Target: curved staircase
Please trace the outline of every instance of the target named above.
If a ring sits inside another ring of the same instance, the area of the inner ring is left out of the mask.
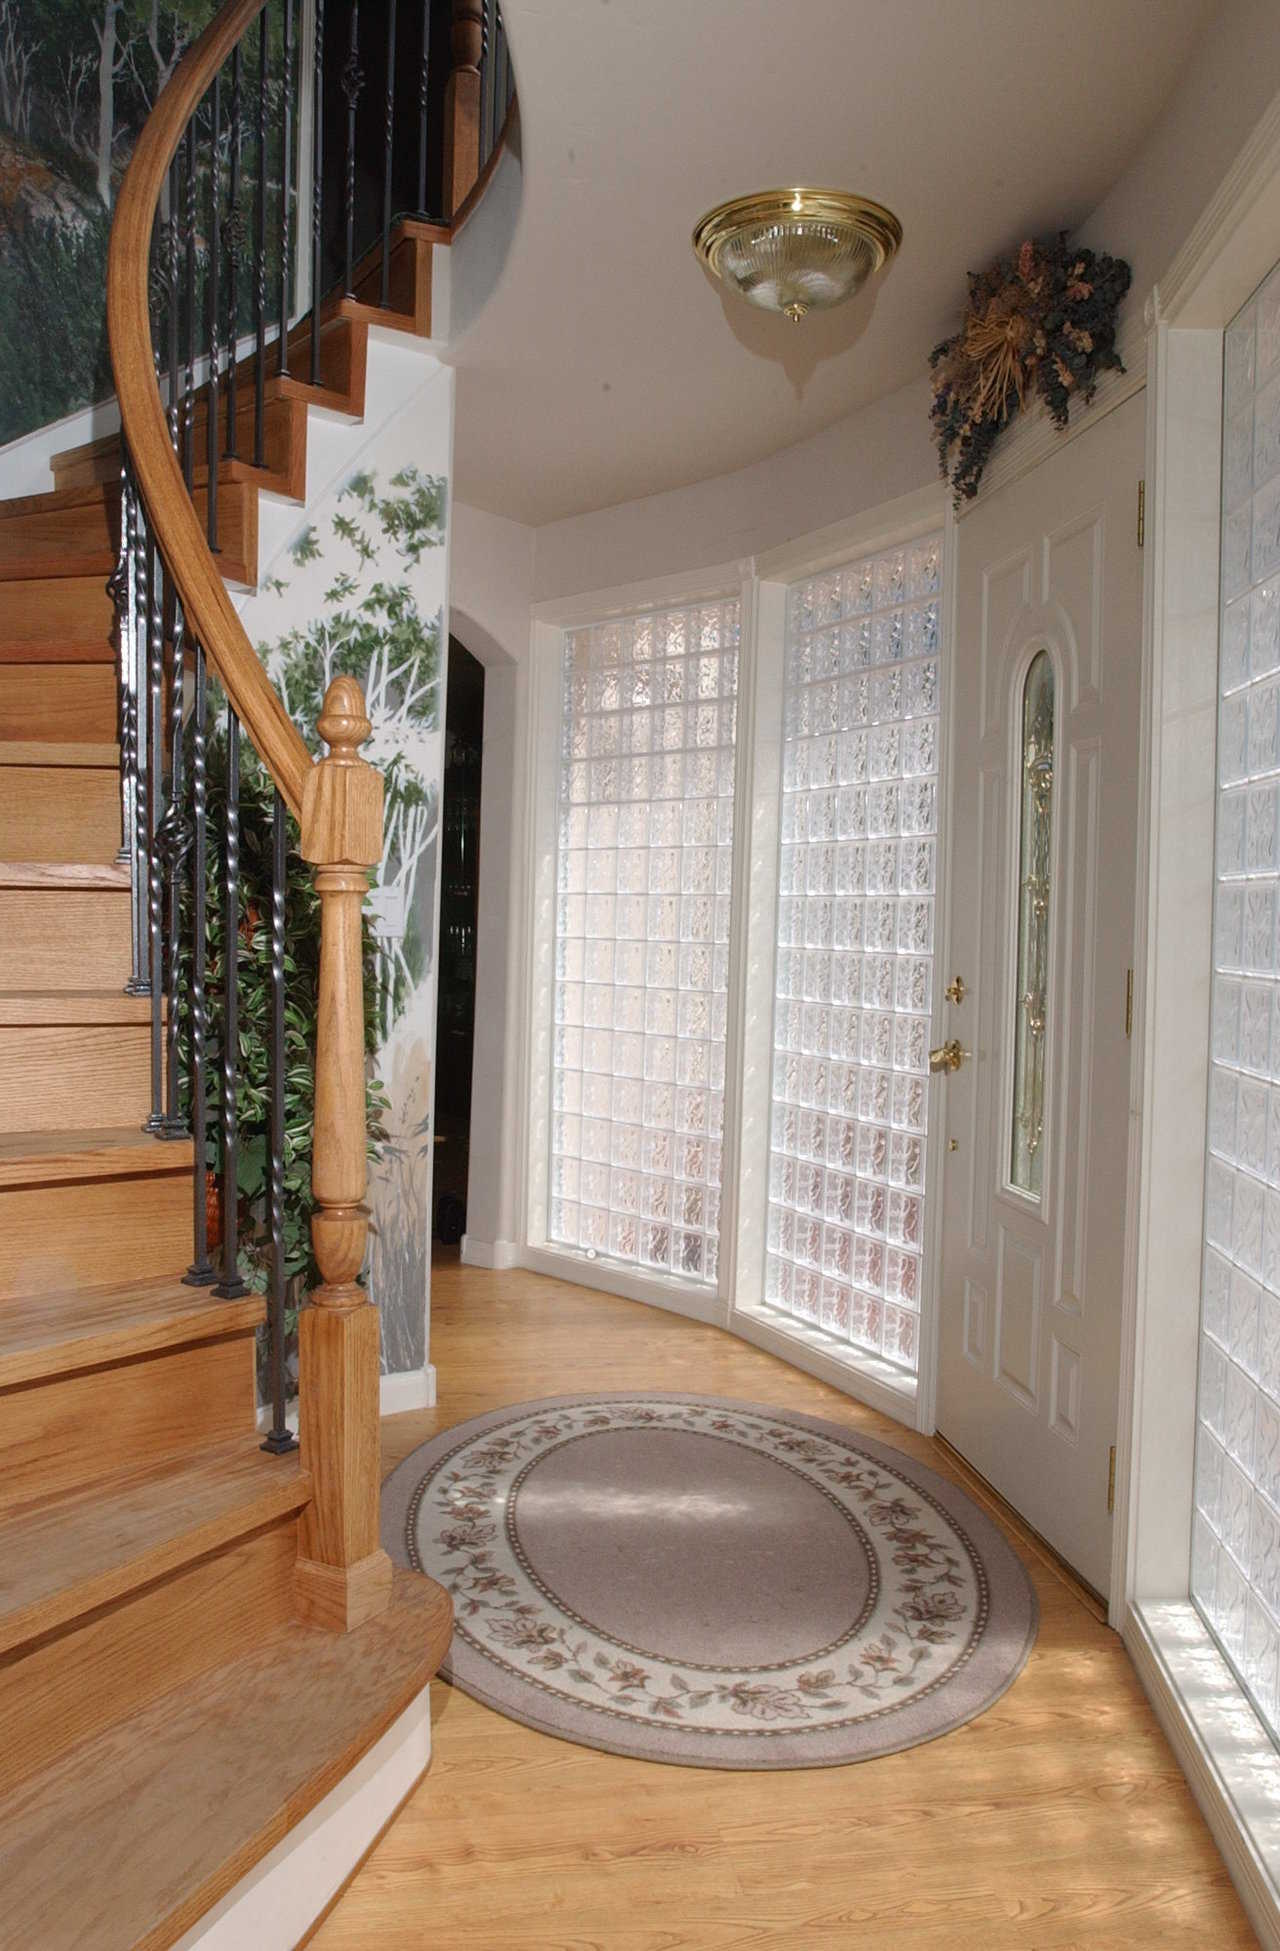
[[[232,0],[180,67],[145,130],[118,205],[110,296],[112,341],[134,481],[180,620],[168,613],[162,676],[188,735],[193,641],[225,688],[317,865],[325,919],[316,1074],[315,1245],[324,1280],[302,1318],[301,1450],[260,1443],[254,1346],[268,1302],[203,1272],[195,1138],[156,1135],[157,1088],[169,1096],[175,969],[139,994],[139,873],[157,895],[156,841],[131,859],[120,841],[131,759],[122,746],[118,616],[106,587],[129,551],[122,534],[121,439],[111,438],[55,456],[51,492],[0,503],[0,1946],[30,1951],[193,1945],[218,1906],[418,1703],[448,1644],[450,1600],[431,1580],[390,1569],[378,1548],[377,1318],[355,1280],[364,1243],[364,1108],[349,1089],[362,1070],[355,923],[365,885],[375,777],[357,756],[363,705],[350,679],[332,686],[320,723],[330,755],[313,762],[241,632],[225,588],[257,581],[259,495],[305,499],[311,411],[362,416],[371,326],[429,335],[432,252],[450,239],[447,227],[405,220],[360,264],[341,295],[290,330],[288,368],[263,385],[262,463],[216,458],[218,556],[205,547],[210,466],[196,465],[184,487],[144,335],[148,252],[158,184],[204,87],[261,9]],[[293,1937],[252,1935],[239,1912],[208,1942],[271,1951]],[[190,395],[197,456],[206,453],[209,386]],[[241,411],[253,415],[253,358],[242,362]]]

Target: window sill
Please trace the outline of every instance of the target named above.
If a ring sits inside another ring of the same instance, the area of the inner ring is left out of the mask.
[[[736,1305],[730,1311],[728,1326],[732,1332],[912,1429],[916,1427],[918,1380],[875,1356],[864,1355],[820,1330],[791,1319],[764,1304]]]
[[[1271,1951],[1280,1951],[1280,1754],[1189,1599],[1129,1607],[1122,1635],[1138,1674],[1230,1872],[1259,1939]]]

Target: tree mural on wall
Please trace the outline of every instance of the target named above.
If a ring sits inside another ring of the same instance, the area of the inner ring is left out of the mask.
[[[350,474],[329,508],[301,527],[289,550],[292,567],[265,581],[264,590],[306,620],[258,647],[295,722],[314,750],[321,700],[332,676],[351,673],[363,685],[372,731],[362,751],[385,775],[384,851],[369,898],[377,978],[378,1048],[374,1061],[386,1092],[383,1132],[369,1190],[374,1215],[368,1288],[381,1309],[383,1369],[399,1373],[421,1366],[430,1251],[429,1191],[431,1158],[430,1017],[423,990],[432,970],[439,795],[442,657],[440,613],[423,614],[426,559],[445,540],[446,480],[408,464],[383,483],[369,467]]]

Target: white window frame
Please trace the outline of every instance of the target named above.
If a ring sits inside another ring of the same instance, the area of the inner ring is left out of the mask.
[[[692,1318],[725,1327],[732,1276],[727,1248],[733,1236],[736,1189],[737,1080],[735,1068],[738,1033],[735,1017],[741,872],[746,850],[741,813],[735,820],[731,922],[719,1269],[715,1283],[700,1283],[631,1266],[551,1241],[547,1235],[552,1068],[552,1003],[563,648],[566,633],[642,611],[738,597],[742,605],[735,770],[735,807],[748,805],[744,759],[751,706],[750,645],[753,583],[750,562],[736,562],[534,607],[532,615],[527,713],[526,879],[522,1082],[520,1101],[526,1112],[520,1135],[519,1179],[522,1209],[521,1260],[530,1269],[670,1309]]]
[[[830,1337],[763,1305],[771,1093],[786,594],[791,584],[831,567],[940,530],[944,537],[940,641],[939,862],[931,1023],[939,1023],[948,931],[949,819],[955,528],[948,498],[940,484],[900,498],[761,556],[534,606],[525,711],[525,882],[520,963],[523,992],[520,1103],[526,1110],[517,1139],[522,1266],[658,1306],[728,1329],[911,1427],[932,1431],[936,1385],[938,1264],[941,1242],[942,1119],[931,1117],[926,1159],[927,1219],[918,1375],[911,1377],[888,1362],[845,1349]],[[733,596],[741,601],[737,744],[719,1274],[714,1288],[595,1257],[549,1241],[547,1229],[558,770],[564,633],[644,610]]]
[[[1280,1947],[1280,1755],[1206,1627],[1189,1594],[1208,1075],[1217,744],[1222,343],[1225,328],[1280,258],[1280,101],[1277,96],[1148,304],[1147,511],[1140,806],[1146,810],[1140,839],[1135,951],[1135,1063],[1118,1465],[1117,1556],[1112,1613],[1263,1944]]]

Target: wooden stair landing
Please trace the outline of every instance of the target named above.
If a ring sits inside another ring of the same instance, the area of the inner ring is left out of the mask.
[[[204,1676],[200,1685],[161,1696],[0,1799],[0,1889],[4,1890],[3,1942],[42,1951],[163,1951],[214,1904],[343,1778],[431,1679],[447,1647],[452,1618],[446,1594],[425,1579],[397,1571],[390,1609],[346,1635],[294,1623],[277,1630],[256,1650]]]

